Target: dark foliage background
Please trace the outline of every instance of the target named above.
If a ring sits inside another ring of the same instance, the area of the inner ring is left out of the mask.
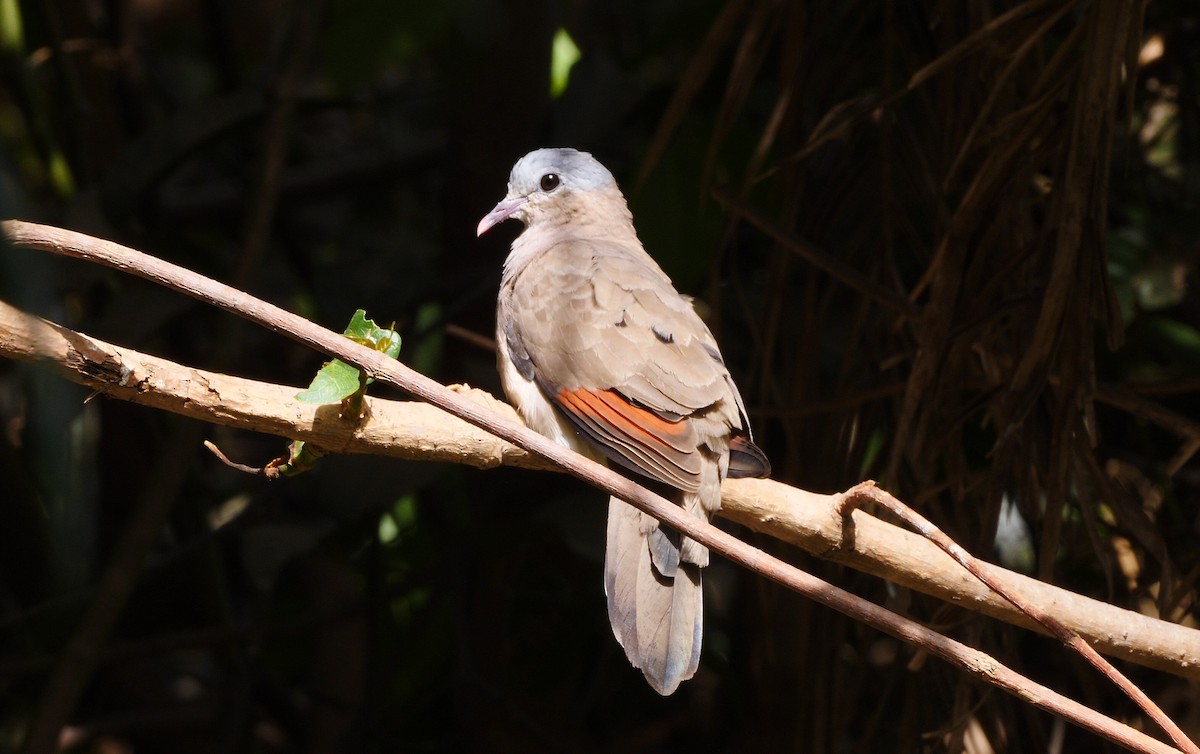
[[[471,335],[490,335],[500,263],[516,226],[474,239],[475,223],[503,193],[509,166],[531,147],[568,144],[593,151],[626,187],[643,240],[683,290],[695,294],[723,344],[780,480],[829,492],[875,477],[978,553],[1080,592],[1187,625],[1197,624],[1200,307],[1187,290],[1197,266],[1200,19],[1192,2],[984,0],[614,2],[194,0],[0,0],[0,215],[48,222],[111,238],[234,284],[336,329],[358,308],[403,332],[402,359],[437,379],[499,390],[492,354]],[[710,569],[704,660],[700,674],[669,699],[658,698],[626,664],[608,630],[601,589],[603,495],[559,476],[330,456],[313,473],[272,484],[225,469],[199,445],[210,437],[235,459],[258,464],[282,452],[282,440],[233,432],[104,399],[24,364],[0,365],[0,748],[18,748],[35,721],[65,715],[64,748],[92,752],[557,750],[670,751],[1107,751],[1104,744],[884,637],[719,562]],[[99,338],[209,369],[302,386],[323,360],[288,341],[126,275],[6,248],[0,252],[0,297]],[[1056,644],[759,541],[816,573],[932,624],[1106,713],[1138,721],[1131,704]],[[1132,667],[1127,670],[1194,736],[1200,734],[1196,684]],[[65,648],[104,609],[121,615],[90,673]],[[551,93],[552,42],[563,29],[581,52],[564,90]],[[98,602],[103,572],[115,563],[139,574],[128,604]],[[77,703],[48,678],[82,683]],[[147,557],[131,541],[149,525]]]

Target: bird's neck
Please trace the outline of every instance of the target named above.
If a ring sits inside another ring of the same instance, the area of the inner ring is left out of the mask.
[[[641,250],[641,244],[632,223],[632,217],[625,202],[618,194],[617,201],[594,202],[564,201],[551,208],[544,208],[513,242],[511,251],[504,264],[503,280],[512,280],[533,260],[561,243],[594,241],[608,244],[617,243]]]

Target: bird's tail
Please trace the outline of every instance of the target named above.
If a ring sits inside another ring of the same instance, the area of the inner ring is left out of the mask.
[[[615,497],[609,503],[605,573],[609,617],[615,635],[633,666],[641,669],[650,685],[664,696],[672,693],[681,682],[692,677],[698,666],[702,640],[703,600],[701,568],[709,562],[707,548],[660,526],[658,521]],[[708,517],[710,513],[696,493],[680,493],[682,507],[695,515]]]

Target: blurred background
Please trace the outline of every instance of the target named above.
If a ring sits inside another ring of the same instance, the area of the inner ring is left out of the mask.
[[[1200,15],[1192,1],[704,0],[693,2],[314,0],[0,0],[0,216],[46,222],[109,238],[217,278],[340,331],[356,308],[402,332],[402,360],[436,379],[499,390],[490,343],[500,266],[517,224],[474,238],[475,223],[503,195],[511,163],[536,146],[572,146],[594,152],[626,189],[643,242],[713,326],[780,481],[827,493],[873,477],[981,556],[1099,599],[1195,627],[1200,566],[1200,304],[1190,292],[1200,240]],[[880,634],[718,560],[709,570],[702,669],[671,698],[659,698],[627,664],[607,625],[601,579],[604,495],[559,475],[329,456],[307,475],[272,483],[225,468],[200,445],[210,438],[235,460],[257,466],[284,452],[284,440],[228,430],[98,396],[32,365],[0,360],[0,750],[138,752],[530,751],[1097,752],[1113,747]],[[0,298],[94,337],[205,369],[303,387],[322,356],[187,298],[107,269],[0,246]],[[825,578],[948,633],[1092,707],[1149,730],[1131,703],[1057,643],[919,596],[742,531],[753,542]],[[1124,667],[1193,736],[1200,734],[1197,681]]]

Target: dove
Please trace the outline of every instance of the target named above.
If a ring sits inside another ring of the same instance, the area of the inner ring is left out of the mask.
[[[587,457],[631,473],[696,517],[709,520],[719,510],[724,477],[769,476],[770,464],[753,442],[745,407],[710,330],[639,241],[628,206],[611,173],[588,153],[564,147],[529,152],[512,167],[506,196],[478,223],[477,236],[510,217],[525,224],[504,263],[497,307],[497,362],[505,393],[529,428]],[[670,695],[697,671],[701,651],[703,618],[702,570],[709,562],[708,548],[666,527],[615,496],[609,502],[604,572],[608,611],[613,632],[629,660],[660,695]]]

